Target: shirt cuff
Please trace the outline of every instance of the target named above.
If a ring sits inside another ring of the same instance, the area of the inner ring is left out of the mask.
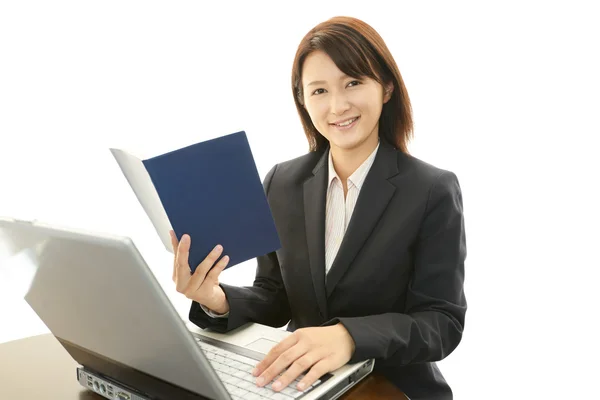
[[[203,311],[209,316],[213,318],[226,318],[229,316],[229,312],[227,312],[224,314],[217,314],[210,310],[208,308],[201,304],[199,304]]]

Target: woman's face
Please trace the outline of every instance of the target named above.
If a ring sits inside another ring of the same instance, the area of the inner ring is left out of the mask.
[[[304,62],[302,80],[304,101],[305,107],[315,127],[330,143],[333,154],[343,151],[372,151],[376,146],[378,139],[379,120],[383,105],[390,99],[393,86],[389,85],[389,92],[384,92],[383,86],[373,79],[349,77],[339,70],[331,58],[325,53],[321,51],[316,51],[307,56]]]

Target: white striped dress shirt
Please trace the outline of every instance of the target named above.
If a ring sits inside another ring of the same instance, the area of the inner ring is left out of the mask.
[[[361,164],[347,180],[347,195],[344,199],[344,191],[342,183],[333,165],[331,152],[329,152],[328,191],[327,189],[325,244],[325,258],[326,274],[328,273],[335,259],[351,218],[361,189],[367,175],[374,161],[379,145],[379,144],[366,160]]]

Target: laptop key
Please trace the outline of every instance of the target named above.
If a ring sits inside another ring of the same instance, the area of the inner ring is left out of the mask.
[[[253,393],[249,393],[245,396],[244,400],[261,400],[266,398],[260,396],[260,395]]]
[[[275,400],[292,400],[292,397],[286,395],[280,392],[276,392],[272,395],[271,395],[270,399]]]
[[[248,394],[248,391],[238,387],[235,387],[230,393],[233,395],[243,397]]]
[[[289,386],[280,391],[283,393],[294,398],[296,398],[302,395],[303,393]]]

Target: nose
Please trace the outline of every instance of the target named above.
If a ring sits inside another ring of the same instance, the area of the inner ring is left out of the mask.
[[[331,103],[330,105],[332,113],[337,116],[341,116],[342,115],[351,108],[351,107],[346,95],[338,93],[331,96]]]

